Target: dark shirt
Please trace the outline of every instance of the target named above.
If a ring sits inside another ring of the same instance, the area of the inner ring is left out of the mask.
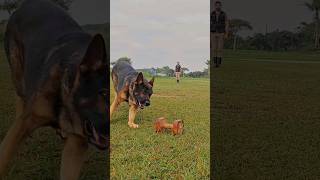
[[[178,63],[175,68],[175,72],[181,72],[181,67]]]
[[[225,12],[221,11],[219,14],[215,11],[213,11],[210,16],[210,31],[214,33],[225,33],[226,31],[226,23],[227,17]]]

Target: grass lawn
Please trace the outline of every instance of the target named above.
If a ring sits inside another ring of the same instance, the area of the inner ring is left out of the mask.
[[[22,145],[16,157],[12,162],[7,176],[4,180],[24,180],[28,179],[37,180],[50,180],[59,179],[60,161],[61,152],[63,147],[63,141],[58,137],[53,129],[49,128],[43,128],[38,130],[24,143]],[[10,77],[10,70],[2,48],[0,52],[0,126],[0,142],[3,139],[7,131],[14,120],[15,114],[15,106],[14,91]],[[106,152],[98,152],[92,146],[87,156],[89,157],[85,164],[81,177],[84,180],[105,180],[107,176],[106,169],[107,156]]]
[[[125,102],[119,107],[118,111],[114,113],[111,122],[111,157],[110,162],[112,179],[208,179],[209,175],[210,149],[210,119],[209,113],[210,109],[209,104],[209,79],[189,79],[183,78],[180,84],[177,85],[174,78],[156,78],[154,88],[154,94],[151,98],[151,106],[138,113],[135,121],[140,125],[138,129],[130,129],[127,124],[128,114],[128,106]],[[170,133],[158,134],[154,132],[153,125],[154,119],[159,117],[167,117],[171,123],[175,119],[183,119],[185,124],[185,132],[182,136],[174,137]],[[114,97],[114,91],[111,87],[111,103]]]
[[[212,132],[213,144],[211,148],[214,172],[213,176],[216,180],[225,179],[319,179],[320,173],[320,64],[309,61],[320,61],[320,54],[300,53],[276,53],[239,51],[235,53],[228,51],[222,67],[218,69],[213,69],[212,76],[213,127]],[[261,59],[286,61],[282,63],[261,61]],[[307,63],[290,63],[291,60],[305,62]],[[249,61],[241,61],[245,58]]]

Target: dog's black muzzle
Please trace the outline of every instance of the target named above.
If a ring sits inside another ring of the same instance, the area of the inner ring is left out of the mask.
[[[108,147],[108,130],[107,123],[105,122],[100,122],[101,120],[105,120],[106,122],[106,117],[103,115],[99,113],[94,113],[96,114],[91,114],[90,118],[88,118],[85,122],[85,133],[87,134],[89,143],[95,146],[99,149],[102,150],[106,150]]]
[[[150,100],[146,100],[143,102],[142,102],[138,100],[137,99],[137,103],[140,109],[144,109],[144,107],[147,107],[151,105],[151,104]]]
[[[151,104],[149,100],[148,99],[145,103],[145,106],[150,106],[150,104]]]

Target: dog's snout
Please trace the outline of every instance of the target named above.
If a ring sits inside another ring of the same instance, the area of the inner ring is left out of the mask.
[[[150,106],[150,101],[147,100],[145,103],[146,106]]]

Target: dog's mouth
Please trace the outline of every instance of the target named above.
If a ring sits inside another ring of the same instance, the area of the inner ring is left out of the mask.
[[[108,146],[106,145],[108,144],[107,137],[100,135],[99,135],[94,127],[92,127],[92,131],[93,133],[89,140],[91,144],[95,145],[98,149],[103,150],[107,149]]]
[[[141,102],[140,100],[136,100],[136,103],[140,109],[144,109],[146,107],[150,106],[150,100],[144,100]]]
[[[144,109],[144,104],[141,103],[141,102],[137,100],[138,107],[141,109]]]
[[[108,147],[108,140],[106,136],[100,134],[93,125],[91,125],[87,124],[85,128],[88,136],[89,143],[93,145],[99,149],[102,150],[106,150]]]

